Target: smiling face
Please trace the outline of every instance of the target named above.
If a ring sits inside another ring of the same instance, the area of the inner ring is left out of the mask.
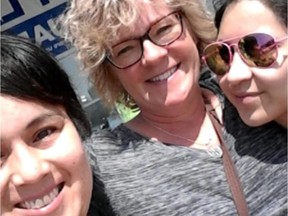
[[[287,57],[288,51],[288,40],[283,40],[278,46],[278,56],[275,63],[269,67],[265,68],[250,67],[245,64],[237,52],[235,52],[230,69],[225,75],[218,77],[221,87],[228,98],[234,105],[237,109],[241,117],[245,123],[251,126],[258,126],[274,120],[283,126],[287,128],[287,73],[288,61]],[[218,40],[225,40],[245,35],[256,32],[262,33],[266,33],[273,36],[276,40],[287,37],[287,28],[281,24],[271,10],[258,1],[239,1],[228,6],[223,16],[219,31]],[[237,42],[236,38],[231,44]]]
[[[161,108],[172,107],[184,101],[188,102],[187,98],[194,98],[190,96],[196,93],[190,90],[198,87],[198,82],[200,63],[198,52],[196,45],[197,41],[193,39],[187,27],[188,23],[185,17],[182,14],[183,26],[183,32],[177,40],[166,46],[159,46],[147,39],[143,41],[143,56],[137,63],[125,69],[118,69],[110,64],[110,68],[114,75],[119,79],[123,86],[136,102],[142,111],[157,112],[161,112]],[[166,5],[157,6],[143,3],[143,12],[135,25],[136,27],[132,33],[124,29],[120,30],[120,36],[119,40],[115,41],[115,45],[132,38],[138,38],[144,35],[151,26],[159,26],[155,23],[172,12]],[[153,29],[149,36],[155,34],[155,29]]]
[[[90,168],[86,159],[81,140],[75,127],[70,119],[62,108],[55,106],[24,101],[9,97],[4,96],[0,96],[1,136],[1,160],[0,177],[1,199],[1,215],[6,216],[49,216],[65,215],[74,216],[82,216],[87,215],[92,189],[92,176]]]

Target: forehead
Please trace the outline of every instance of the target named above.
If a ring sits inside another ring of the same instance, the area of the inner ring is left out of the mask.
[[[4,134],[8,134],[12,133],[17,132],[17,133],[26,128],[26,126],[30,123],[35,119],[41,116],[48,116],[59,115],[63,113],[60,107],[47,105],[26,101],[11,97],[0,96],[0,113],[1,119],[0,124],[1,138]],[[6,123],[9,122],[9,124]]]
[[[1,94],[0,99],[1,110],[0,108],[1,117],[7,117],[11,115],[14,116],[20,115],[18,116],[28,117],[23,114],[28,113],[29,113],[29,116],[34,116],[34,114],[36,114],[47,111],[51,111],[52,107],[46,104],[43,104],[30,101],[22,100],[17,98],[6,96],[2,96]]]
[[[163,17],[172,12],[172,8],[171,10],[163,1],[156,1],[156,3],[150,3],[144,2],[140,5],[139,10],[139,16],[134,23],[127,27],[120,27],[118,31],[118,36],[119,36],[115,44],[124,40],[134,37],[140,36],[144,34],[150,27],[153,24]]]
[[[23,114],[28,113],[30,113],[30,115],[34,115],[33,114],[41,111],[41,109],[44,109],[44,106],[42,107],[35,103],[18,99],[13,97],[5,96],[0,96],[0,104],[1,108],[0,110],[0,114],[2,118],[23,117],[28,117],[28,116]]]
[[[248,1],[244,0],[246,1],[241,1],[230,4],[227,8],[223,16],[220,27],[218,36],[218,40],[224,40],[229,37],[232,38],[238,35],[242,35],[254,32],[262,32],[271,34],[275,36],[283,32],[283,27],[273,12],[259,1],[255,0],[256,1]]]

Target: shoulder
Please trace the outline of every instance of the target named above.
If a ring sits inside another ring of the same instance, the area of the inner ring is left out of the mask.
[[[119,154],[144,143],[147,140],[142,136],[132,131],[126,127],[122,124],[113,130],[109,129],[103,129],[98,131],[94,131],[90,137],[90,138],[85,141],[84,145],[89,155],[95,158],[109,155],[119,155]]]
[[[261,215],[272,215],[277,210],[280,216],[287,211],[285,203],[287,203],[287,130],[281,127],[274,122],[271,122],[262,126],[256,127],[251,127],[244,124],[238,114],[236,109],[230,104],[227,101],[224,112],[224,125],[227,133],[225,134],[227,142],[232,157],[236,167],[249,203],[251,215],[258,213]],[[229,116],[227,120],[227,115]]]
[[[85,148],[90,152],[91,151],[103,149],[112,148],[118,145],[119,143],[117,138],[118,137],[109,130],[111,129],[100,129],[102,130],[94,131],[93,131],[91,135],[84,143]]]

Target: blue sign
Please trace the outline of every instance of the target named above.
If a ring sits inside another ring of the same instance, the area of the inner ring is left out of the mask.
[[[23,21],[15,25],[14,25],[7,28],[2,32],[6,32],[10,34],[18,35],[31,38],[39,43],[44,48],[55,56],[56,56],[70,49],[70,46],[65,43],[63,39],[59,36],[59,32],[56,28],[55,20],[65,9],[67,5],[67,1],[54,7],[28,19],[23,19]],[[11,0],[10,3],[13,10],[12,12],[3,16],[1,22],[1,26],[2,26],[24,15],[25,12],[17,0]],[[44,5],[49,4],[49,0],[41,0],[41,4]]]

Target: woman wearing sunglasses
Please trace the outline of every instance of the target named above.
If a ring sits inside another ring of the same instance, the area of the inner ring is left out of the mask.
[[[253,126],[259,126],[274,121],[287,129],[287,76],[288,58],[287,11],[287,0],[236,1],[231,0],[226,2],[216,13],[215,23],[218,30],[218,41],[207,46],[204,51],[204,58],[208,66],[218,77],[221,87],[230,101],[237,109],[241,117],[246,124]]]
[[[247,210],[237,177],[227,158],[225,144],[231,148],[235,142],[234,137],[230,136],[231,130],[246,138],[246,131],[238,129],[238,122],[228,119],[233,124],[228,131],[218,126],[221,121],[221,106],[219,101],[223,98],[216,83],[211,81],[209,74],[205,73],[200,79],[200,61],[199,52],[204,45],[215,40],[215,30],[200,1],[192,0],[93,0],[72,0],[70,6],[62,22],[69,40],[75,45],[80,59],[90,72],[98,93],[107,104],[114,106],[116,101],[131,107],[136,104],[140,111],[138,116],[110,131],[94,133],[91,143],[86,145],[90,153],[99,166],[101,175],[114,208],[119,215],[148,216],[163,215],[237,215],[237,211],[242,215],[247,215]],[[257,213],[259,197],[264,198],[277,193],[279,188],[275,187],[267,195],[259,191],[249,193],[249,199],[258,200],[254,206]],[[250,185],[259,184],[246,172],[243,176],[247,176]],[[253,163],[247,159],[244,164],[252,164],[257,167],[258,160],[253,158]],[[217,114],[211,109],[210,102],[216,105]],[[242,140],[242,144],[246,144],[248,139]],[[249,127],[242,124],[244,129]],[[203,98],[203,91],[207,97]]]
[[[287,57],[288,51],[287,22],[287,0],[243,0],[239,1],[235,0],[222,1],[218,0],[213,2],[216,9],[215,24],[218,30],[218,41],[209,45],[204,50],[203,56],[208,66],[217,76],[221,87],[229,100],[226,100],[223,116],[224,126],[236,142],[230,149],[231,152],[236,151],[233,157],[247,200],[251,215],[287,215],[287,73],[288,61]],[[243,122],[240,120],[238,114],[232,111],[236,108]],[[258,195],[256,199],[251,198],[253,193]],[[253,127],[249,128],[245,127],[245,123]]]
[[[112,211],[102,183],[96,174],[92,175],[91,168],[86,157],[82,141],[86,139],[91,132],[89,123],[70,83],[67,75],[50,55],[27,39],[2,34],[0,38],[1,42],[1,84],[0,107],[1,156],[0,179],[1,201],[1,216],[84,216],[88,215],[95,216],[105,216],[114,215]]]

